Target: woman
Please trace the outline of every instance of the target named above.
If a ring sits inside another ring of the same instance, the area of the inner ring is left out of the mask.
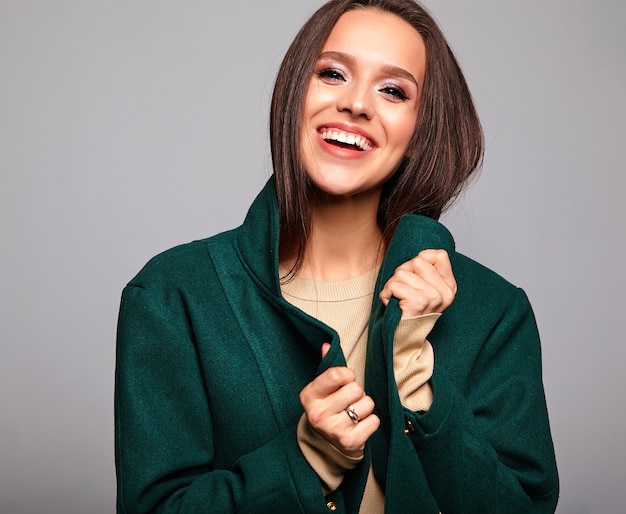
[[[454,250],[452,236],[436,220],[481,163],[482,134],[464,78],[433,18],[411,0],[333,0],[316,12],[295,38],[279,71],[271,107],[271,135],[274,175],[253,204],[243,225],[232,231],[172,249],[154,258],[124,289],[119,322],[116,385],[116,453],[119,512],[321,512],[514,513],[555,511],[558,483],[542,385],[539,341],[533,315],[524,292]]]

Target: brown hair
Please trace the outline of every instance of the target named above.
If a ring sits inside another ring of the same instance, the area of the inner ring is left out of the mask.
[[[331,0],[314,13],[297,34],[285,56],[278,73],[272,98],[270,118],[270,139],[281,226],[281,258],[296,257],[296,272],[306,247],[310,227],[311,203],[314,192],[300,159],[300,128],[305,97],[313,69],[325,42],[339,17],[346,12],[358,8],[374,8],[393,13],[411,24],[422,36],[426,49],[426,68],[416,127],[407,154],[392,177],[384,185],[378,211],[378,222],[387,245],[402,215],[409,213],[419,214],[437,219],[459,194],[472,174],[481,165],[483,154],[483,132],[466,81],[449,45],[437,24],[427,11],[413,0]]]

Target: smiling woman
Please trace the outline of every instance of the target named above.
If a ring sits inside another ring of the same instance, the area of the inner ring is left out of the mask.
[[[348,12],[340,18],[327,39],[315,67],[306,95],[302,127],[301,145],[302,163],[309,179],[316,188],[331,196],[371,195],[378,206],[382,186],[398,167],[407,150],[416,125],[420,89],[418,84],[423,82],[426,58],[424,43],[418,32],[404,20],[390,13],[362,9]],[[361,145],[355,145],[357,136]]]
[[[271,137],[274,174],[252,206],[242,227],[170,250],[152,259],[124,289],[119,319],[116,385],[116,447],[119,512],[342,512],[507,513],[554,512],[558,496],[558,483],[542,385],[539,341],[532,311],[524,292],[455,250],[453,238],[437,219],[482,161],[482,132],[464,78],[444,38],[429,14],[413,0],[332,0],[319,9],[297,34],[280,68],[272,100]]]

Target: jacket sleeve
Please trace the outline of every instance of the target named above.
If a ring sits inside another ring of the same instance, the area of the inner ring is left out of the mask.
[[[415,447],[432,492],[443,513],[553,513],[558,499],[558,479],[542,383],[540,345],[534,317],[525,293],[518,288],[499,321],[491,328],[472,365],[467,385],[462,391],[449,377],[455,371],[437,363],[437,346],[435,342],[435,366],[432,382],[434,401],[429,411],[421,415],[404,408],[407,432]]]
[[[184,300],[177,291],[152,291],[148,288],[130,285],[123,292],[118,325],[115,397],[116,439],[116,462],[118,481],[117,511],[126,514],[155,512],[164,513],[192,513],[325,512],[326,505],[317,477],[300,452],[296,438],[296,425],[282,432],[277,431],[274,438],[265,442],[247,441],[247,450],[231,465],[218,467],[215,462],[213,422],[209,400]],[[246,414],[242,412],[242,422],[246,422]]]

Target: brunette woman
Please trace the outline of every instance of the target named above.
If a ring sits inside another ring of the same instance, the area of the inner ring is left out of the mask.
[[[286,55],[277,78],[271,108],[271,139],[274,173],[238,229],[169,250],[151,260],[124,290],[119,320],[116,389],[116,438],[119,512],[286,512],[545,513],[555,511],[558,483],[541,377],[540,345],[533,314],[524,292],[455,250],[452,236],[437,220],[483,159],[482,133],[465,80],[441,32],[425,10],[411,0],[332,0],[317,11],[299,32]]]

